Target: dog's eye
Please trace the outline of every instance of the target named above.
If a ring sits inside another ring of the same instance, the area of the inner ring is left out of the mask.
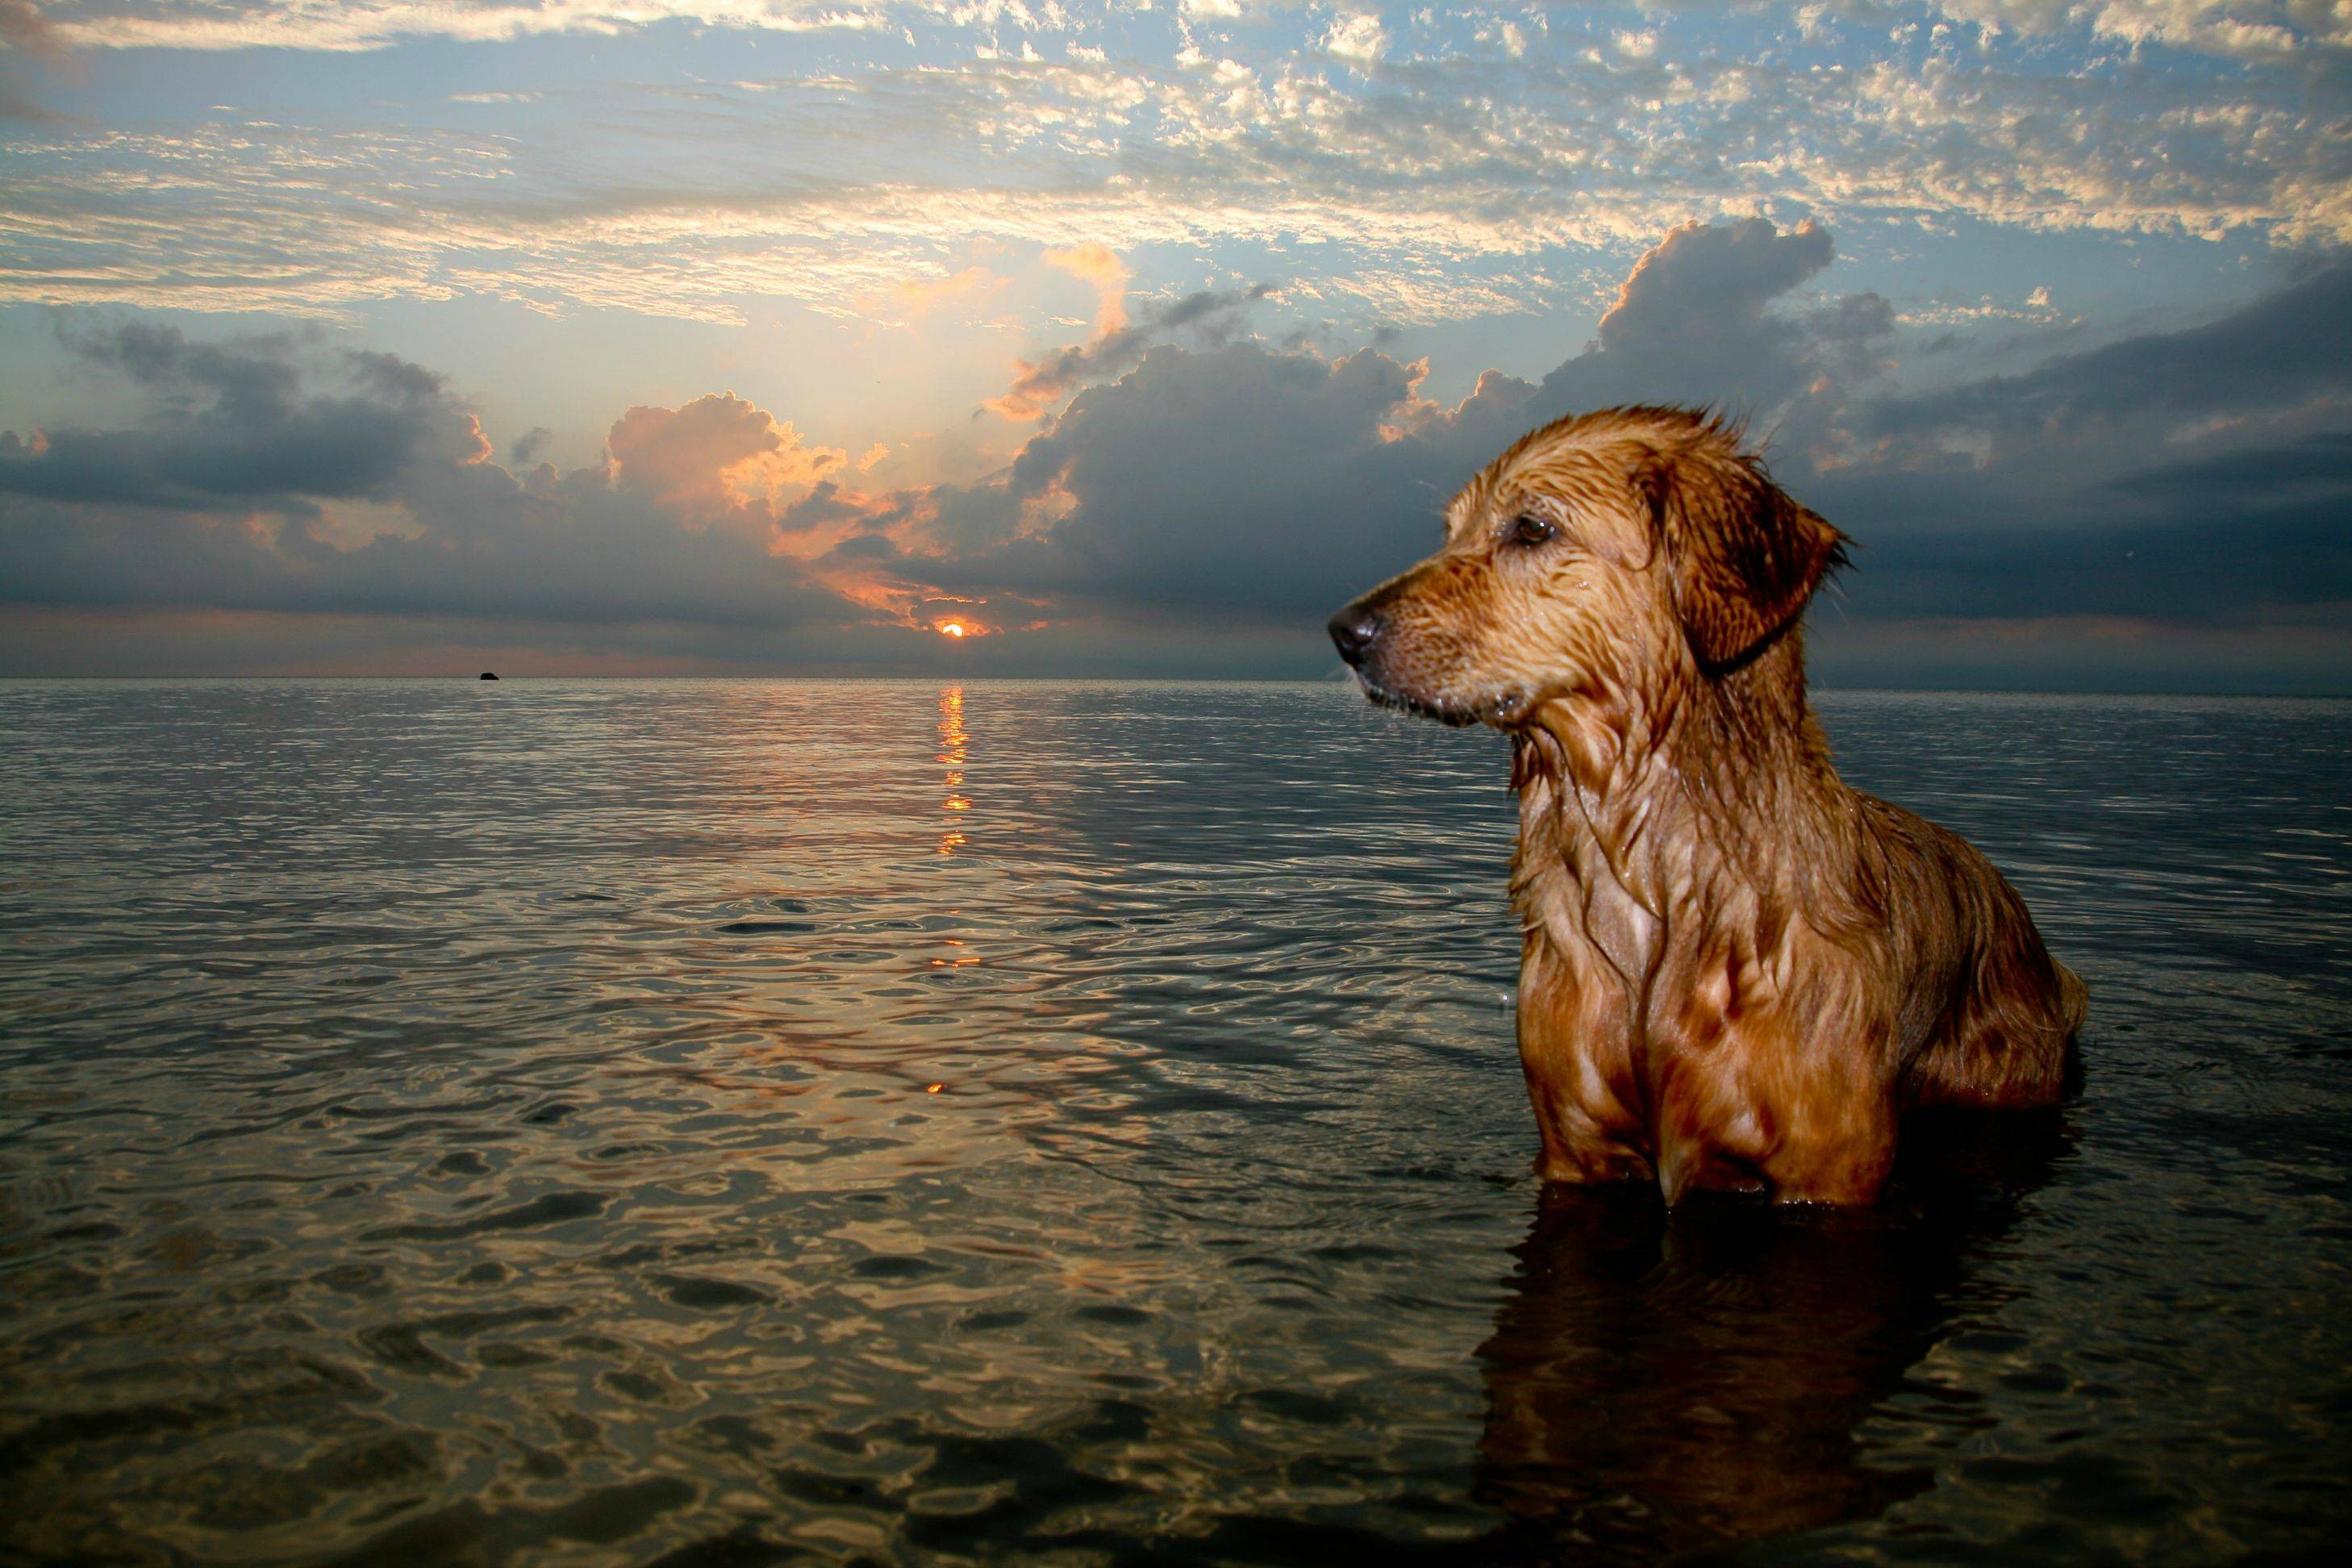
[[[1550,540],[1558,530],[1550,521],[1536,515],[1528,514],[1519,516],[1513,524],[1509,537],[1512,542],[1523,545],[1538,545]]]

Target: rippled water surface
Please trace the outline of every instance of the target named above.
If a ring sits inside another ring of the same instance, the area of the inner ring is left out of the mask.
[[[1603,1561],[1739,1548],[1759,1558],[2179,1559],[2313,1550],[2346,1532],[2352,1422],[2352,704],[1832,694],[1820,703],[1849,778],[1967,832],[2011,875],[2094,994],[2083,1096],[2053,1116],[1914,1128],[1896,1198],[1869,1217],[1542,1195],[1511,1038],[1510,810],[1501,742],[1376,714],[1339,686],[500,681],[0,684],[0,1555],[26,1559],[741,1563],[776,1558],[1327,1561],[1335,1557]]]

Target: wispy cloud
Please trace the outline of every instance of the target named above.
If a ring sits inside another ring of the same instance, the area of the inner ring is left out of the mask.
[[[698,88],[696,112],[660,130],[666,175],[651,183],[572,132],[583,107],[559,92],[472,108],[501,116],[494,129],[390,132],[212,121],[172,132],[62,130],[18,138],[0,209],[0,300],[317,313],[384,298],[490,297],[551,312],[583,308],[738,323],[751,300],[781,300],[856,321],[909,278],[960,270],[976,242],[1066,252],[1313,248],[1320,265],[1295,268],[1299,296],[1360,321],[1435,322],[1562,304],[1577,258],[1623,253],[1677,222],[1803,210],[1832,222],[2250,238],[2288,247],[2352,238],[2352,111],[2288,61],[2156,78],[2097,59],[2052,64],[2030,49],[1937,49],[1916,58],[1862,61],[1782,49],[1748,59],[1670,40],[1650,55],[1388,58],[1370,86],[1287,55],[1216,69],[1008,59],[771,78],[757,91]],[[666,102],[671,86],[600,87],[600,105]]]
[[[431,37],[472,42],[505,42],[534,36],[565,33],[619,34],[673,20],[706,26],[782,32],[875,30],[887,24],[880,9],[809,0],[538,0],[527,5],[491,0],[460,5],[425,0],[228,0],[175,10],[97,1],[55,26],[60,41],[76,47],[229,50],[262,47],[334,51],[374,50],[410,38]]]

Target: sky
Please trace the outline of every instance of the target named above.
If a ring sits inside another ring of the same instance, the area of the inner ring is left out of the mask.
[[[1333,608],[1435,547],[1445,499],[1512,437],[1562,413],[1640,400],[1707,405],[1743,417],[1783,486],[1860,543],[1810,620],[1813,669],[1826,685],[2352,693],[2352,0],[1832,0],[1792,5],[1462,6],[1164,0],[1092,6],[992,0],[0,0],[0,675],[512,674],[1328,677],[1339,668],[1321,627]]]

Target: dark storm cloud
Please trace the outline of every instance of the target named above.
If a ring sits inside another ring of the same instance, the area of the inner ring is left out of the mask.
[[[2020,474],[2011,466],[1822,476],[1807,487],[1808,498],[1862,536],[1857,572],[1843,582],[1844,601],[1855,616],[1963,618],[2103,615],[2184,623],[2246,624],[2279,609],[2342,606],[2352,597],[2352,437],[2333,431],[2285,444],[2227,448],[2187,461],[2141,467],[2117,462],[2116,470],[2054,488],[2041,470]]]
[[[2352,265],[2338,259],[2195,329],[2135,335],[2095,350],[2058,356],[2028,372],[1853,408],[1850,424],[1872,442],[1869,459],[1813,473],[1783,466],[1813,503],[1866,545],[1844,589],[1855,615],[1895,616],[2118,616],[2179,623],[2252,624],[2274,612],[2314,610],[2338,620],[2352,595],[2352,437],[2345,398],[2352,392]]]
[[[2142,470],[2116,481],[2112,488],[2125,497],[2159,507],[2203,507],[2210,510],[2261,512],[2276,507],[2334,502],[2349,523],[2352,519],[2352,432],[2330,432],[2287,445],[2241,448]]]
[[[1415,368],[1371,349],[1337,361],[1239,342],[1203,351],[1155,347],[1123,378],[1082,391],[1049,430],[1027,443],[1000,485],[940,494],[939,504],[983,517],[998,534],[966,528],[954,542],[970,554],[941,568],[952,580],[1234,613],[1311,616],[1425,552],[1436,542],[1443,504],[1497,448],[1556,414],[1612,403],[1715,400],[1775,411],[1827,374],[1864,373],[1893,325],[1885,301],[1866,294],[1793,314],[1771,307],[1830,264],[1832,238],[1814,224],[1784,234],[1764,220],[1676,229],[1633,270],[1592,345],[1536,385],[1492,372],[1459,406],[1442,410],[1418,398]],[[1013,538],[1023,502],[1059,487],[1075,504],[1051,530]]]
[[[0,601],[24,605],[482,615],[582,620],[678,617],[717,624],[840,623],[855,615],[768,548],[769,515],[729,511],[712,465],[738,455],[799,451],[789,431],[738,400],[707,399],[678,411],[635,409],[614,430],[630,461],[521,480],[495,464],[478,424],[434,373],[388,354],[318,354],[290,338],[194,344],[175,330],[140,324],[69,339],[89,363],[110,367],[151,396],[147,417],[129,428],[0,434]],[[337,535],[337,502],[375,502],[391,523],[357,541]],[[712,412],[730,419],[731,447],[711,438]],[[659,484],[617,483],[641,469]]]
[[[1383,451],[1381,426],[1411,400],[1412,371],[1370,349],[1338,363],[1237,342],[1203,353],[1156,348],[1124,379],[1082,392],[1050,431],[1024,447],[1003,484],[950,498],[964,510],[998,492],[1012,508],[1058,488],[1075,505],[1047,533],[1008,539],[933,571],[949,583],[1195,607],[1219,614],[1293,612],[1361,574],[1367,559],[1402,560],[1432,540],[1443,497],[1427,465]]]
[[[136,431],[49,431],[38,445],[10,433],[0,437],[0,490],[62,501],[100,501],[180,509],[276,500],[290,510],[312,511],[319,498],[387,498],[401,472],[422,453],[474,437],[469,420],[444,401],[439,377],[386,354],[353,353],[337,356],[324,374],[330,389],[299,397],[293,346],[280,337],[225,345],[192,343],[176,329],[135,323],[102,332],[67,335],[67,345],[93,363],[110,366],[154,395],[152,417]]]
[[[1549,416],[1612,404],[1650,403],[1707,404],[1747,414],[1776,408],[1825,369],[1857,376],[1873,369],[1874,351],[1894,330],[1892,308],[1875,294],[1856,295],[1809,314],[1790,314],[1772,307],[1828,268],[1834,254],[1830,231],[1810,221],[1785,234],[1760,217],[1722,226],[1693,225],[1675,230],[1640,260],[1600,325],[1597,342],[1543,378],[1532,411]]]
[[[2200,328],[2137,336],[2090,352],[2061,356],[2021,374],[1996,377],[1932,395],[1879,404],[1865,424],[1876,433],[1905,435],[1962,428],[2063,432],[2106,421],[2142,416],[2211,415],[2277,405],[2321,393],[2352,390],[2352,258],[2337,258],[2239,310]]]
[[[1810,224],[1785,233],[1756,222],[1676,230],[1634,268],[1593,344],[1534,385],[1491,373],[1460,406],[1437,410],[1416,397],[1412,368],[1370,349],[1337,362],[1239,342],[1206,353],[1159,347],[1121,380],[1089,388],[1023,450],[1000,484],[934,492],[930,504],[961,520],[934,578],[978,590],[1017,588],[1219,616],[1288,617],[1310,631],[1323,612],[1433,546],[1443,501],[1500,447],[1542,419],[1576,409],[1649,399],[1715,405],[1754,415],[1785,484],[1864,542],[1836,614],[1862,619],[2121,616],[2189,624],[2248,624],[2287,608],[2322,616],[2352,598],[2352,445],[2337,395],[2351,389],[2345,266],[2324,267],[2202,328],[2138,335],[2011,375],[1894,403],[1868,396],[1894,345],[1894,311],[1874,293],[1805,305],[1791,300],[1831,259],[1831,237]],[[1049,528],[1022,527],[1028,504],[1058,492],[1063,511]],[[1988,456],[1981,433],[1990,411],[2019,409]]]
[[[1064,346],[1034,362],[1025,361],[1012,388],[987,405],[1009,417],[1027,419],[1045,412],[1074,388],[1114,376],[1135,366],[1153,346],[1182,337],[1199,345],[1227,342],[1239,327],[1247,306],[1271,295],[1274,286],[1261,282],[1244,290],[1199,290],[1161,306],[1147,306],[1138,310],[1129,325],[1108,331],[1086,343]]]

